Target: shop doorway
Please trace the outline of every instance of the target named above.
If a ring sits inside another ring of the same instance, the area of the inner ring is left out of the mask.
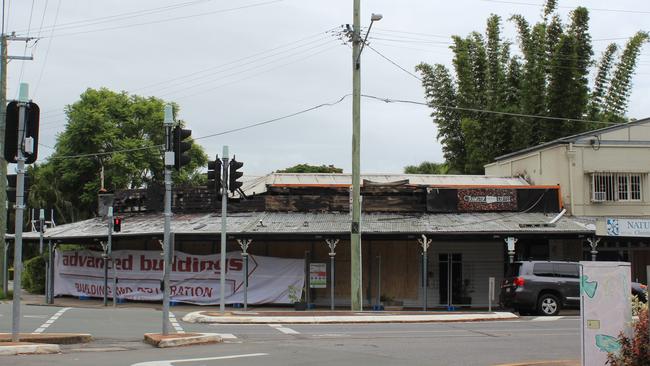
[[[439,299],[440,305],[444,306],[463,305],[463,268],[462,253],[440,253],[438,261],[439,275]]]

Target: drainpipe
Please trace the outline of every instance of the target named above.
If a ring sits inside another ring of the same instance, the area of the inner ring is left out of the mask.
[[[569,143],[569,149],[567,152],[568,161],[569,165],[569,183],[570,205],[570,209],[571,215],[575,216],[574,205],[574,186],[573,179],[576,151],[574,147],[573,143]]]

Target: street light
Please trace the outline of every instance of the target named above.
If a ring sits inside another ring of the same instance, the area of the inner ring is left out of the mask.
[[[363,45],[366,41],[373,23],[381,19],[382,15],[376,14],[371,15],[371,24],[362,43],[360,33],[360,0],[354,0],[353,17],[353,32],[352,36],[353,48],[353,104],[353,125],[352,148],[352,211],[351,234],[351,311],[362,311],[362,296],[361,279],[362,275],[360,221],[361,212],[360,205],[360,88],[360,57]]]
[[[355,64],[359,67],[360,56],[364,48],[367,41],[367,39],[371,30],[373,23],[382,19],[384,17],[380,14],[374,14],[374,12],[371,16],[371,22],[365,36],[362,45],[361,43],[361,48],[357,57]]]

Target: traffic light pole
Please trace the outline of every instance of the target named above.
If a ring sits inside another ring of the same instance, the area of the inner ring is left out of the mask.
[[[26,159],[23,153],[26,106],[28,102],[28,85],[25,83],[21,83],[19,97],[20,104],[19,113],[17,163],[16,205],[15,222],[15,238],[14,261],[14,277],[13,296],[12,319],[12,342],[19,342],[20,324],[20,308],[21,286],[22,260],[22,239],[24,203],[24,189],[25,163]]]
[[[223,146],[222,157],[222,199],[221,228],[221,233],[220,237],[221,241],[220,254],[220,312],[225,314],[225,295],[226,265],[227,237],[226,239],[227,231],[227,219],[228,179],[228,152],[228,146]]]
[[[169,306],[170,294],[169,283],[171,260],[171,218],[172,214],[171,209],[171,191],[172,187],[171,168],[174,164],[174,153],[172,149],[172,136],[173,114],[171,105],[165,105],[165,122],[164,120],[166,144],[165,145],[165,161],[164,182],[165,186],[164,209],[164,235],[163,248],[164,262],[163,285],[163,294],[162,331],[163,335],[168,335],[170,326],[169,315]]]
[[[108,269],[110,261],[110,258],[112,251],[113,211],[113,207],[109,207],[107,216],[108,220],[108,242],[105,248],[104,253],[104,288],[103,305],[108,307]],[[113,299],[117,295],[113,292]]]
[[[0,141],[5,141],[6,119],[6,109],[7,103],[6,99],[7,81],[7,68],[8,60],[14,59],[25,60],[32,60],[32,56],[8,56],[7,50],[8,46],[8,41],[23,41],[28,42],[34,39],[33,37],[21,37],[14,34],[9,35],[2,33],[0,36],[0,124]],[[5,237],[7,225],[7,211],[9,208],[6,203],[7,199],[6,192],[7,160],[0,153],[0,204],[4,205],[5,209],[0,209],[0,250],[4,250],[6,244]],[[0,273],[0,282],[7,282],[6,273]],[[2,267],[6,264],[2,263],[0,267]],[[0,261],[3,261],[2,255]]]

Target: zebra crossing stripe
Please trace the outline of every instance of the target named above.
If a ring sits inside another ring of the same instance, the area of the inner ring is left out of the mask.
[[[42,333],[60,317],[67,311],[71,309],[70,307],[66,307],[61,309],[57,312],[38,328],[33,332],[31,333],[34,334],[38,334]]]
[[[180,334],[184,334],[185,332],[184,330],[177,320],[175,316],[171,311],[169,314],[169,318],[170,322],[176,331],[176,332]]]

